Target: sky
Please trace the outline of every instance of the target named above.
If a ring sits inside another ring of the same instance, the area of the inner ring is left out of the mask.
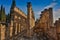
[[[36,20],[37,19],[40,17],[41,11],[42,11],[47,8],[48,9],[50,7],[54,8],[53,9],[53,13],[54,21],[58,19],[59,17],[60,19],[60,0],[15,0],[16,2],[16,6],[24,12],[25,12],[26,15],[27,13],[27,2],[31,2],[32,6],[35,16]],[[12,0],[0,0],[0,8],[2,4],[5,8],[5,9],[7,15],[10,11],[10,9],[12,2]]]

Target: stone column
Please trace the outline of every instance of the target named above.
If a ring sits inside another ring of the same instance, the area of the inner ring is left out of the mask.
[[[18,33],[20,33],[20,22],[18,25]]]
[[[5,40],[5,25],[2,25],[1,23],[0,28],[0,40]]]

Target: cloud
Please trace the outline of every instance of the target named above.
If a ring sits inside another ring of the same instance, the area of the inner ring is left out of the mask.
[[[44,6],[44,9],[52,7],[54,7],[58,4],[55,2],[51,3],[51,4],[46,6],[45,8]]]
[[[54,18],[54,22],[59,19],[57,18],[60,18],[60,9],[56,9],[58,10],[53,11]]]
[[[38,15],[42,14],[41,13],[41,11],[38,11]]]
[[[38,16],[39,14],[40,16],[41,12],[42,11],[45,9],[47,9],[51,7],[53,7],[58,3],[53,2],[55,3],[52,3],[49,5],[43,8],[40,12],[39,10],[37,13]]]
[[[40,16],[41,12],[42,11],[37,11],[36,13],[35,11],[35,16],[37,20]]]

